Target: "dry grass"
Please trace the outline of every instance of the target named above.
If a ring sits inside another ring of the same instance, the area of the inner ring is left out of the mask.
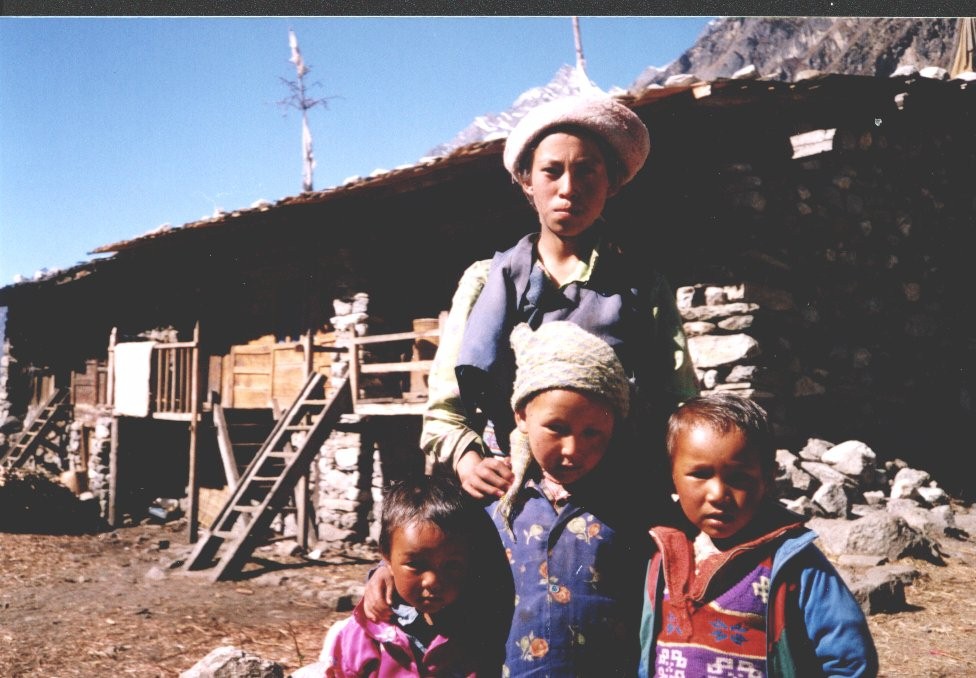
[[[923,573],[922,577],[905,591],[910,610],[893,614],[876,614],[868,618],[881,661],[881,677],[976,677],[976,597],[972,594],[976,581],[976,542],[971,540],[946,543],[948,557],[946,566],[939,566],[916,560],[913,564]]]
[[[171,575],[159,580],[145,575],[175,558],[186,536],[178,526],[139,526],[120,529],[114,534],[67,536],[0,533],[0,677],[89,678],[93,676],[175,677],[220,645],[233,645],[279,662],[291,670],[316,659],[326,628],[343,614],[334,611],[334,600],[320,594],[340,582],[362,583],[370,563],[336,560],[332,563],[281,570],[243,581],[211,584],[200,578]],[[919,561],[912,562],[924,575],[905,591],[910,610],[893,614],[876,614],[869,618],[885,677],[976,676],[976,540],[947,542],[947,565],[942,567]]]

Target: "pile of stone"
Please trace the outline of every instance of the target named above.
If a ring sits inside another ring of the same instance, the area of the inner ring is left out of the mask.
[[[116,424],[115,418],[107,414],[97,416],[92,436],[89,441],[89,452],[87,474],[87,481],[88,489],[98,501],[102,515],[107,517],[110,488],[111,468],[110,464],[112,427]]]
[[[334,432],[324,444],[313,468],[313,482],[317,492],[314,501],[316,509],[316,535],[325,550],[329,550],[341,544],[364,543],[369,536],[375,538],[374,506],[379,506],[382,499],[382,472],[379,452],[373,449],[367,438],[354,430]],[[355,430],[354,417],[345,417],[346,426]]]
[[[969,530],[976,530],[976,514],[953,506],[949,496],[927,472],[912,468],[898,459],[879,464],[876,453],[862,441],[850,440],[835,445],[821,439],[810,439],[797,454],[784,449],[777,451],[778,474],[775,485],[781,502],[788,508],[810,518],[809,526],[818,533],[821,548],[834,559],[866,613],[905,610],[904,588],[920,575],[914,567],[896,562],[907,556],[942,564],[946,540],[966,538]]]
[[[239,648],[231,646],[222,646],[215,649],[189,669],[179,674],[181,678],[284,678],[285,670],[282,665],[272,660],[268,660]]]
[[[339,544],[362,543],[374,532],[373,507],[379,505],[382,495],[382,472],[378,453],[358,426],[359,420],[355,415],[344,415],[339,428],[325,442],[312,468],[313,503],[316,516],[316,537],[323,545],[323,549],[328,550]],[[369,329],[368,294],[360,292],[347,299],[337,299],[333,301],[334,316],[330,319],[335,332],[337,346],[348,345],[349,339],[366,335]],[[339,386],[350,370],[348,354],[339,353],[333,358],[330,375],[331,388]]]
[[[11,408],[10,395],[8,391],[10,368],[12,363],[17,362],[10,355],[10,340],[5,338],[3,344],[0,348],[0,454],[5,453],[11,443],[10,436],[22,429],[22,421],[10,412]]]
[[[742,396],[760,400],[768,400],[779,396],[790,383],[790,366],[779,359],[776,348],[782,346],[784,332],[781,319],[783,312],[794,310],[792,295],[784,291],[753,283],[741,283],[734,285],[699,284],[677,288],[676,301],[688,342],[688,347],[703,393],[730,391]]]
[[[335,331],[335,340],[336,346],[348,346],[349,339],[366,335],[369,329],[369,319],[368,310],[369,298],[368,294],[361,292],[356,294],[350,299],[333,299],[333,308],[335,315],[329,319]],[[340,386],[349,369],[349,359],[347,354],[337,353],[333,358],[330,375],[330,383],[333,388]]]

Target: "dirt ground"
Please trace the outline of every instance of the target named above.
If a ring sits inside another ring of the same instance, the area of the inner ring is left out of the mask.
[[[189,553],[184,524],[177,522],[160,525],[147,523],[93,535],[59,536],[0,533],[0,676],[60,678],[106,676],[177,676],[219,645],[232,645],[283,664],[289,671],[316,660],[326,628],[344,614],[335,610],[357,600],[373,554],[336,555],[315,561],[260,550],[260,563],[237,582],[212,583],[204,577],[181,574],[169,566]],[[947,541],[947,564],[941,567],[922,561],[911,561],[924,576],[907,590],[908,612],[872,615],[869,620],[881,655],[882,676],[976,676],[976,599],[971,592],[976,576],[976,539]]]

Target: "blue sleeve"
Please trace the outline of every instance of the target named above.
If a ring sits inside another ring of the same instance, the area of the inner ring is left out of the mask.
[[[652,558],[648,564],[648,568],[643,587],[643,604],[640,622],[640,656],[638,672],[638,678],[652,678],[654,671],[655,663],[653,655],[655,648],[654,628],[655,620],[655,601],[651,597],[648,590],[648,581],[651,572],[650,568],[654,566],[656,561]]]
[[[859,605],[840,575],[819,549],[810,546],[803,555],[805,563],[800,572],[799,605],[806,628],[806,635],[824,676],[867,678],[876,676],[879,670],[877,652],[865,617]]]

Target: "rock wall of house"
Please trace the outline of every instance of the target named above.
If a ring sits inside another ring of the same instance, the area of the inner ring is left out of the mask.
[[[5,338],[0,355],[0,454],[4,453],[8,448],[9,434],[13,432],[15,428],[19,428],[19,422],[15,422],[11,416],[12,402],[8,388],[10,371],[13,360],[10,353],[10,341]]]
[[[378,535],[379,509],[382,503],[383,472],[380,455],[375,438],[370,433],[370,419],[345,414],[338,430],[333,432],[323,445],[312,467],[310,485],[313,489],[312,501],[315,511],[315,529],[318,540],[327,544],[376,542]],[[335,331],[337,347],[345,344],[351,338],[365,335],[369,330],[368,294],[358,292],[349,299],[336,299],[333,304],[335,315],[330,320]],[[330,388],[337,388],[349,372],[349,360],[346,354],[340,353],[333,359],[330,376]]]
[[[360,430],[334,432],[324,444],[313,468],[312,487],[316,489],[312,500],[316,510],[316,535],[319,540],[327,543],[346,542],[364,543],[371,535],[371,527],[374,521],[373,508],[381,502],[382,473],[379,461],[379,455],[368,437]]]
[[[116,419],[109,414],[105,413],[97,416],[89,440],[87,476],[88,489],[98,501],[101,515],[104,519],[108,517],[108,510],[110,479],[110,460],[112,429],[117,423]],[[73,432],[76,426],[72,424]]]
[[[716,167],[715,237],[734,245],[692,273],[695,284],[678,288],[678,300],[702,383],[708,390],[738,390],[771,402],[781,423],[801,436],[866,439],[883,455],[902,457],[944,474],[953,462],[952,455],[931,455],[933,449],[974,434],[972,394],[976,388],[976,335],[972,329],[971,258],[976,230],[976,193],[971,189],[976,170],[976,135],[964,119],[922,117],[870,119],[837,127],[832,151],[794,160],[735,159]]]

